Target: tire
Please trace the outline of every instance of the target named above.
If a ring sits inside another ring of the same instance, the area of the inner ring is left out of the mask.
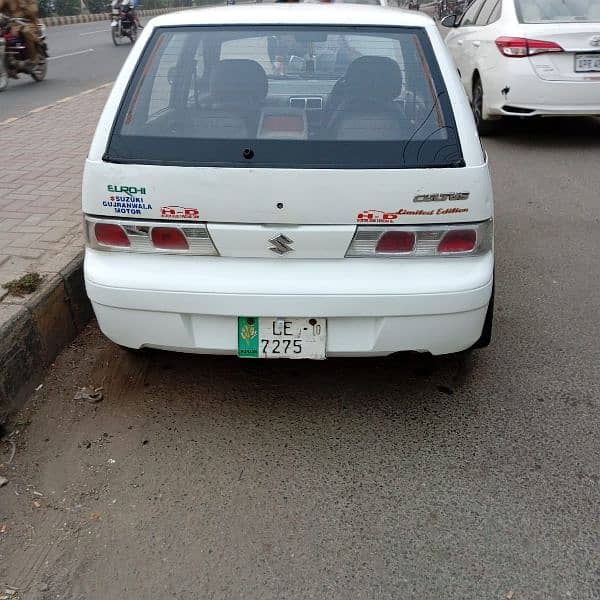
[[[484,119],[483,114],[483,103],[484,93],[482,84],[480,78],[476,76],[473,83],[472,104],[473,113],[479,135],[483,137],[493,135],[497,130],[499,121]]]
[[[137,26],[133,25],[130,30],[129,38],[131,42],[131,44],[135,44],[135,43],[137,39]]]
[[[47,72],[47,60],[42,60],[44,61],[39,63],[31,70],[31,76],[36,82],[40,82],[44,80],[46,76]]]
[[[117,27],[111,27],[111,35],[113,43],[115,46],[119,46],[120,42],[119,41],[119,37],[116,32]]]
[[[9,79],[7,74],[5,72],[4,74],[0,74],[0,92],[4,91],[8,86],[9,81],[7,80]]]

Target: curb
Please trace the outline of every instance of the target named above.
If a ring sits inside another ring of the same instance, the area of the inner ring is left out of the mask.
[[[70,16],[45,17],[40,19],[46,26],[53,26],[75,24],[103,21],[111,20],[111,13],[97,13],[95,14],[85,14]],[[138,17],[153,16],[157,16],[171,12],[175,12],[194,7],[180,7],[176,8],[171,8],[144,10],[138,11]]]
[[[5,299],[0,305],[0,413],[12,411],[21,406],[34,389],[44,373],[64,347],[70,343],[92,318],[93,312],[85,291],[83,272],[83,251],[58,273],[49,275],[39,290],[26,299]]]

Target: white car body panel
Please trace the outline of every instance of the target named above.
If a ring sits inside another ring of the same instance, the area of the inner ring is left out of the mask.
[[[437,354],[461,351],[473,345],[481,335],[493,287],[493,251],[477,257],[424,259],[344,258],[363,211],[399,212],[394,224],[412,225],[475,222],[493,219],[493,198],[486,159],[479,142],[471,111],[451,58],[432,19],[416,12],[367,6],[303,4],[294,6],[272,5],[220,7],[174,13],[150,20],[123,66],[102,113],[86,162],[83,184],[83,213],[103,217],[163,220],[163,206],[195,209],[199,222],[205,222],[220,256],[191,256],[86,250],[85,269],[86,286],[102,331],[115,342],[132,348],[151,347],[198,353],[237,354],[237,316],[327,317],[327,356],[377,356],[404,350],[426,351]],[[423,27],[429,34],[451,101],[465,163],[465,168],[415,169],[295,169],[190,167],[117,164],[102,161],[118,107],[143,49],[155,27],[200,24],[292,24],[410,26]],[[116,212],[112,190],[122,185],[143,188],[141,213]],[[294,252],[278,256],[269,250],[269,239],[282,233],[294,240]],[[465,200],[415,203],[415,196],[442,193],[469,193]]]
[[[475,72],[480,75],[484,92],[483,118],[492,118],[504,115],[535,116],[565,116],[600,115],[600,73],[576,73],[574,69],[575,53],[598,53],[600,49],[590,43],[594,36],[600,35],[600,23],[579,22],[565,23],[524,24],[518,22],[514,0],[502,0],[502,13],[499,20],[491,24],[451,28],[444,38],[459,70],[465,91],[471,100]],[[496,47],[495,40],[501,37],[517,37],[555,42],[565,49],[564,53],[547,53],[521,58],[504,57]],[[508,111],[505,107],[516,107],[519,111]]]

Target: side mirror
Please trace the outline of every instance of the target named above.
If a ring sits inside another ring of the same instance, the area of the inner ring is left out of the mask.
[[[458,16],[455,14],[451,14],[446,16],[440,22],[443,27],[449,28],[453,28],[457,26]]]

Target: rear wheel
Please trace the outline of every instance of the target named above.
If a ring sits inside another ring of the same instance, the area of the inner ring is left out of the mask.
[[[136,42],[137,38],[137,27],[134,23],[131,27],[129,36],[130,38],[131,43],[133,44]]]
[[[493,134],[497,130],[498,120],[489,120],[484,118],[483,109],[483,105],[484,93],[482,83],[479,77],[476,77],[473,83],[472,98],[472,108],[478,132],[482,136],[488,136]]]
[[[47,61],[43,60],[42,62],[38,62],[32,69],[30,73],[32,77],[36,82],[40,82],[45,79],[47,72]]]

